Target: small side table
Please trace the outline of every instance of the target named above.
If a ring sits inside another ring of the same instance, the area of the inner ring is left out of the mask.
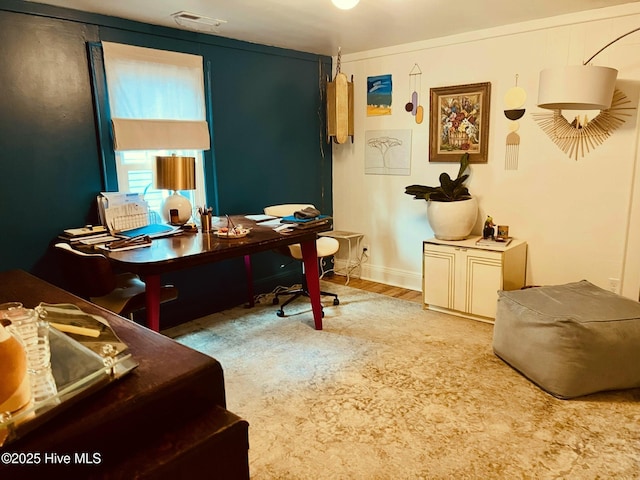
[[[362,258],[360,250],[362,241],[364,234],[355,232],[334,230],[336,231],[321,232],[317,235],[321,236],[325,236],[333,238],[339,241],[346,241],[348,245],[348,252],[347,261],[344,269],[339,271],[335,269],[335,262],[333,270],[336,273],[346,275],[346,281],[345,285],[348,285],[352,272],[361,268]],[[356,250],[355,259],[352,254],[354,246]],[[361,270],[357,273],[361,275]]]

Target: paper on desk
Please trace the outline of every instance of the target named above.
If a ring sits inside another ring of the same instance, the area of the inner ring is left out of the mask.
[[[260,222],[259,226],[277,227],[283,225],[280,218],[277,217],[271,220]]]
[[[254,214],[252,215],[245,215],[245,218],[252,220],[256,222],[259,222],[264,224],[265,221],[279,218],[270,215],[260,214]]]
[[[98,198],[98,208],[101,221],[108,229],[111,234],[115,232],[144,226],[149,224],[148,213],[148,204],[139,193],[102,192]]]
[[[112,252],[116,252],[129,250],[148,247],[152,245],[151,241],[148,243],[142,243],[130,245],[126,245],[122,247],[115,248],[111,248],[106,245],[97,245],[96,247],[103,250]]]

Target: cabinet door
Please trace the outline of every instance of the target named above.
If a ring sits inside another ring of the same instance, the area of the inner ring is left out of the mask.
[[[423,270],[423,301],[425,304],[438,306],[453,309],[454,305],[455,279],[455,250],[449,247],[430,246],[424,249]]]
[[[465,312],[486,317],[495,318],[497,306],[498,292],[502,287],[503,282],[502,267],[502,254],[498,252],[494,252],[475,250],[467,250],[465,259],[466,265],[466,283],[465,290],[466,294],[465,305]]]

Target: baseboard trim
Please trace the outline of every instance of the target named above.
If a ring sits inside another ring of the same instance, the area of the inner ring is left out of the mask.
[[[360,265],[360,267],[350,274],[354,278],[360,278],[367,280],[416,291],[422,291],[422,275],[407,271],[371,265],[365,262]],[[346,264],[346,260],[339,259],[335,259],[335,266],[338,271],[344,271]]]

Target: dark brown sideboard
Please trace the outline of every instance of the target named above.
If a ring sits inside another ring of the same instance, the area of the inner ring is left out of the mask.
[[[125,376],[67,408],[36,429],[0,449],[0,453],[39,453],[40,461],[37,465],[7,465],[6,461],[0,462],[0,478],[43,478],[47,475],[59,473],[69,478],[144,479],[248,479],[248,423],[227,410],[222,366],[215,359],[188,348],[160,334],[144,328],[20,270],[0,272],[0,302],[20,301],[27,307],[34,307],[40,303],[73,303],[88,313],[100,315],[108,321],[114,331],[128,347],[138,366]],[[98,459],[93,463],[57,464],[50,460],[70,455],[73,461],[75,454],[88,454],[83,458]],[[49,454],[49,461],[44,465],[44,454]]]

